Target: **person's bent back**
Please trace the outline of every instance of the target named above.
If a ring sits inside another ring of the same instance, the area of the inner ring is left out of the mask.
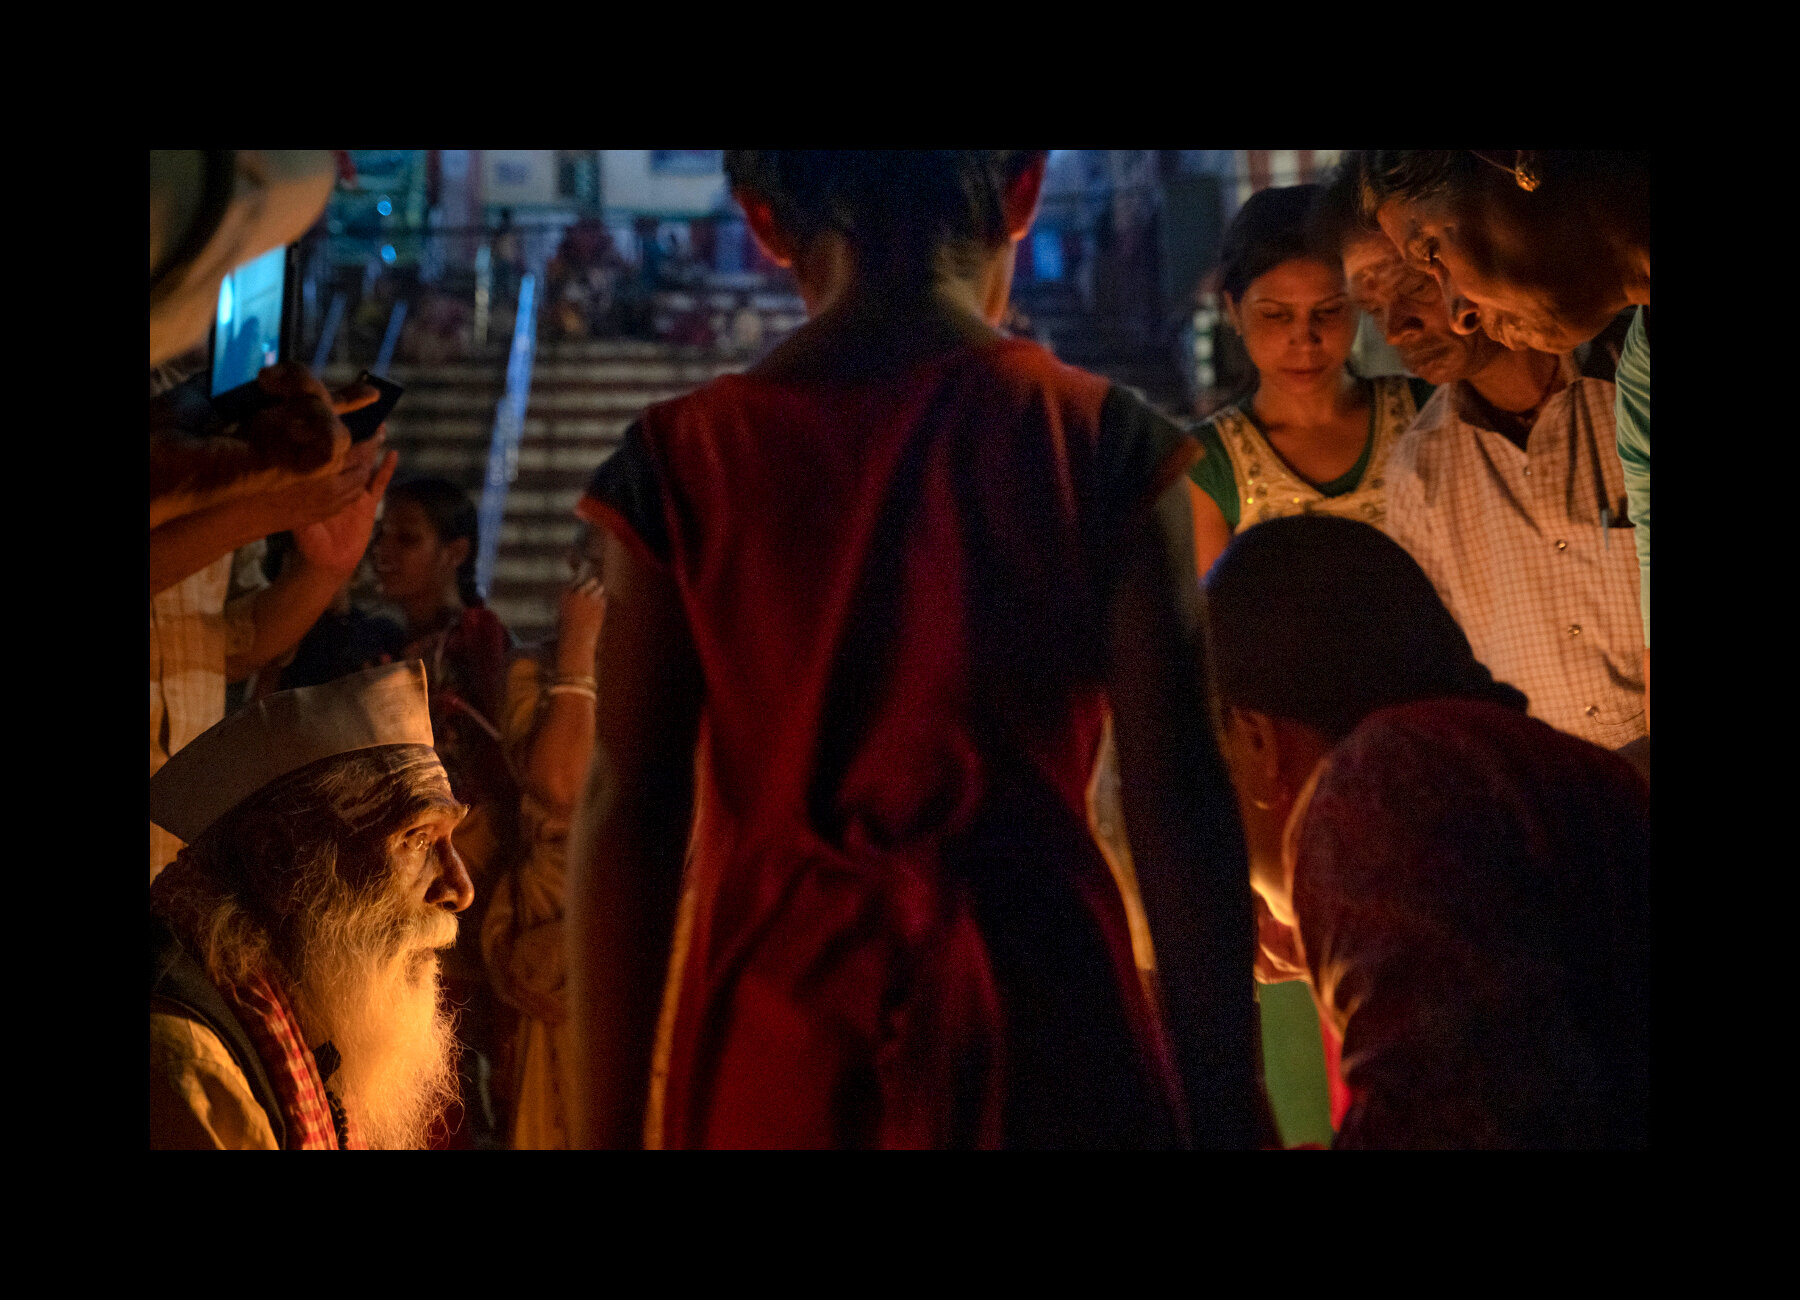
[[[1249,838],[1253,880],[1265,906],[1264,952],[1306,978],[1343,1041],[1342,1073],[1353,1099],[1335,1144],[1345,1147],[1640,1147],[1648,1140],[1649,788],[1625,759],[1525,715],[1525,696],[1487,673],[1413,559],[1376,529],[1350,521],[1301,516],[1260,525],[1237,537],[1207,579],[1229,755]],[[1285,925],[1290,951],[1272,951]]]

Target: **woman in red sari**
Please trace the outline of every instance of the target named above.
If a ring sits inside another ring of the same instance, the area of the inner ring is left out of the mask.
[[[1241,839],[1212,728],[1185,485],[1195,445],[1130,394],[1001,332],[1015,244],[1030,227],[1047,156],[1041,151],[730,151],[726,169],[761,247],[796,273],[810,321],[753,369],[649,410],[598,474],[580,510],[608,532],[595,763],[571,840],[571,989],[581,1087],[577,1144],[688,1147],[1113,1147],[1254,1145],[1252,924]],[[1113,711],[1140,883],[1159,961],[1162,1012],[1137,974],[1121,897],[1086,825],[1086,788],[1107,707]],[[687,895],[657,1124],[642,1123],[685,856]]]

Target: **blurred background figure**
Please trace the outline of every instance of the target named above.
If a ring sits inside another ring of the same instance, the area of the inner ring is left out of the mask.
[[[552,306],[556,326],[562,338],[574,340],[608,336],[618,331],[613,312],[618,283],[628,270],[605,224],[595,218],[584,218],[571,225],[546,269],[547,299]]]
[[[570,1150],[571,1108],[575,1083],[566,990],[565,875],[569,822],[592,756],[596,702],[595,662],[606,601],[599,579],[604,533],[584,527],[570,555],[571,581],[562,597],[556,633],[534,653],[518,656],[509,669],[503,734],[521,786],[520,849],[513,866],[495,883],[482,928],[482,947],[489,975],[501,999],[519,1013],[515,1034],[503,1057],[510,1081],[511,1123],[508,1145],[517,1150]]]

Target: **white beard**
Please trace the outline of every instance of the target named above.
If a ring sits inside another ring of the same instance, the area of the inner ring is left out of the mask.
[[[304,977],[300,991],[306,1007],[341,1055],[330,1085],[372,1148],[415,1149],[425,1146],[434,1124],[458,1095],[454,1016],[440,1005],[438,949],[454,943],[458,922],[454,913],[386,897],[372,902],[337,898],[319,914],[302,939]]]

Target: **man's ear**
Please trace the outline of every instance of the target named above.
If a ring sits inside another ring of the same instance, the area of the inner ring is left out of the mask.
[[[445,548],[447,558],[452,559],[452,569],[459,569],[467,560],[471,550],[472,542],[470,538],[465,537],[455,539]]]
[[[1231,756],[1234,777],[1240,781],[1246,794],[1259,805],[1272,803],[1281,783],[1281,749],[1278,731],[1271,717],[1255,710],[1228,704],[1224,711],[1224,724]]]
[[[733,196],[743,209],[753,237],[764,255],[781,267],[788,268],[792,267],[797,251],[775,220],[772,208],[767,202],[744,191],[736,191]]]
[[[1048,155],[1041,152],[1034,156],[1008,185],[1003,196],[1003,210],[1009,237],[1014,242],[1020,241],[1029,230],[1036,213],[1045,177]]]

